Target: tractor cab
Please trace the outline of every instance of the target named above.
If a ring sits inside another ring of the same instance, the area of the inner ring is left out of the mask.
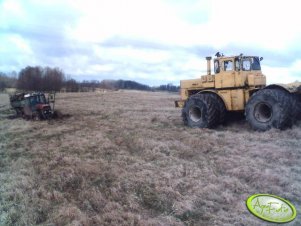
[[[251,57],[240,56],[236,57],[227,57],[226,59],[222,58],[216,58],[214,61],[214,70],[215,74],[217,74],[221,72],[221,70],[225,72],[230,71],[237,71],[235,72],[242,71],[248,72],[251,71],[261,71],[261,67],[260,62],[263,58],[255,57]]]
[[[243,56],[242,54],[238,56],[233,56],[229,57],[221,56],[220,55],[214,59],[215,86],[215,88],[220,88],[241,87],[249,87],[260,88],[266,84],[266,80],[263,74],[262,75],[260,61],[263,59],[256,56]]]
[[[42,93],[31,93],[33,94],[28,94],[24,95],[25,105],[30,107],[32,110],[41,109],[44,107],[49,105],[47,100],[46,99],[45,95]]]

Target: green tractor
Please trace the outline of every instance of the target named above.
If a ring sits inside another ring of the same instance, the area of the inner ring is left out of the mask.
[[[34,92],[36,93],[18,93],[11,96],[10,97],[10,103],[12,107],[16,112],[17,116],[20,116],[26,119],[40,120],[53,118],[52,117],[54,112],[49,103],[53,103],[53,107],[54,107],[55,95],[53,94],[49,94],[47,99],[44,93],[38,92]]]

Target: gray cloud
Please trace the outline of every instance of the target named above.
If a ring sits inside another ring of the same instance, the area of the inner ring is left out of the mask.
[[[121,47],[128,46],[133,48],[144,49],[163,50],[168,50],[172,48],[172,46],[156,42],[154,42],[147,40],[130,38],[118,36],[115,36],[108,39],[101,43],[100,44],[101,46],[111,48],[117,47]]]
[[[0,23],[0,32],[3,40],[9,40],[13,37],[19,37],[27,43],[34,55],[33,61],[38,60],[38,62],[45,63],[47,64],[46,60],[52,57],[55,58],[65,57],[76,52],[80,52],[81,48],[80,48],[70,41],[66,32],[66,28],[73,26],[77,20],[79,13],[73,10],[66,10],[69,6],[61,2],[51,6],[51,3],[31,1],[25,2],[19,2],[22,12],[20,17],[20,15],[8,12],[1,12],[5,15],[6,22]],[[27,65],[22,65],[22,59],[27,58],[25,64],[31,60],[27,59],[33,56],[26,56],[22,51],[18,54],[16,46],[10,46],[9,51],[5,54],[10,55],[10,52],[15,52],[14,58],[19,58],[17,65],[25,67]],[[0,8],[4,7],[4,1]],[[5,61],[8,65],[9,62]]]
[[[0,59],[0,70],[8,71],[21,69],[29,64],[56,67],[60,67],[68,74],[80,80],[87,79],[131,79],[139,81],[144,81],[154,84],[171,81],[177,85],[180,79],[194,78],[205,73],[205,56],[212,56],[218,51],[232,55],[243,53],[249,55],[256,55],[264,57],[263,64],[272,67],[290,67],[300,56],[301,47],[292,43],[286,51],[264,49],[253,46],[243,46],[237,43],[230,43],[221,49],[217,49],[208,43],[193,44],[186,43],[182,45],[176,42],[161,41],[139,36],[124,34],[113,34],[103,41],[82,41],[71,36],[69,32],[74,30],[82,15],[79,9],[72,8],[72,4],[57,1],[53,4],[49,1],[39,3],[30,0],[26,3],[21,3],[22,9],[26,15],[25,19],[9,13],[4,14],[5,23],[0,21],[0,36],[3,43],[11,43],[11,37],[18,36],[22,38],[29,47],[31,52],[22,51],[22,47],[12,46],[0,49],[1,54],[6,56]],[[191,6],[182,0],[174,1],[166,0],[180,11],[179,18],[192,25],[204,23],[209,14],[207,12],[198,18],[197,14],[198,10],[197,0]],[[161,60],[154,60],[158,54],[164,55]],[[134,57],[127,56],[127,51],[133,51]],[[300,71],[295,77],[301,76]],[[100,51],[96,52],[96,46]],[[96,26],[91,23],[91,27]],[[110,20],[107,25],[110,26]],[[100,27],[94,29],[103,29]]]
[[[219,52],[223,52],[225,54],[231,54],[238,55],[242,53],[246,55],[251,55],[263,57],[264,59],[262,63],[269,66],[274,67],[287,67],[291,66],[292,63],[299,58],[300,60],[301,58],[301,57],[299,53],[301,49],[299,51],[297,46],[293,49],[288,49],[285,51],[274,50],[270,50],[259,48],[247,46],[244,46],[234,45],[233,44],[228,46]]]

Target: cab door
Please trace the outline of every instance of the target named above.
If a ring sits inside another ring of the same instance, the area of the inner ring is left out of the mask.
[[[222,59],[220,62],[220,67],[221,71],[220,72],[216,77],[216,88],[228,88],[235,87],[235,70],[234,59]]]

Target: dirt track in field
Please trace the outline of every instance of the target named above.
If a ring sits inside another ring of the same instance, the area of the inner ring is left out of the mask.
[[[273,130],[263,133],[252,131],[244,120],[234,120],[213,130],[205,129],[192,129],[183,126],[179,109],[175,109],[173,102],[179,95],[153,92],[119,91],[118,92],[57,94],[56,110],[71,116],[56,120],[39,122],[8,118],[13,112],[6,107],[0,108],[0,225],[271,225],[251,215],[244,204],[248,196],[257,193],[267,193],[277,195],[289,200],[295,205],[298,213],[296,220],[286,225],[301,225],[300,209],[301,205],[301,122],[286,131]],[[8,103],[8,97],[4,94],[0,94],[0,107]]]

